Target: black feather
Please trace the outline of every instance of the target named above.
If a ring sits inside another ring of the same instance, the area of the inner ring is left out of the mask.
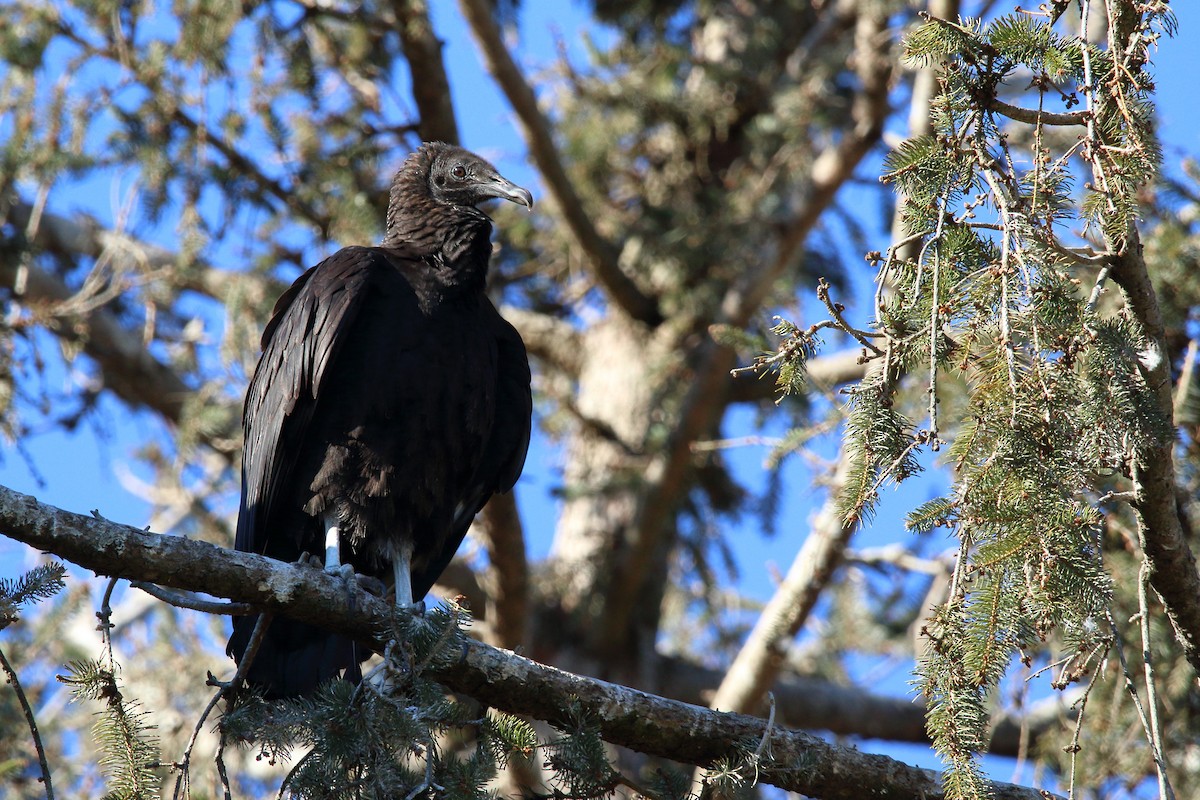
[[[415,151],[396,174],[383,246],[345,248],[306,272],[281,296],[263,335],[263,352],[247,392],[244,415],[245,443],[236,548],[286,561],[323,551],[325,511],[335,509],[341,521],[343,557],[357,572],[384,579],[391,577],[391,557],[402,539],[413,542],[412,593],[417,600],[425,595],[452,558],[474,517],[494,492],[510,491],[522,470],[529,441],[531,408],[529,363],[520,335],[500,315],[483,292],[491,250],[491,220],[474,205],[493,196],[531,205],[529,193],[502,179],[489,163],[460,148],[430,143]],[[273,697],[303,694],[342,671],[354,679],[364,654],[347,639],[300,622],[275,619],[249,671],[247,679]],[[228,651],[240,664],[257,617],[236,617]]]

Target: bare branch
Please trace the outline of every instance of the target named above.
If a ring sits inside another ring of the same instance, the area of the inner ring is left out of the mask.
[[[252,607],[244,603],[232,603],[207,600],[194,593],[165,589],[152,583],[148,583],[140,581],[131,581],[131,586],[147,593],[157,599],[176,607],[214,614],[240,615],[253,613]]]
[[[595,228],[563,167],[548,123],[538,106],[536,96],[506,47],[488,0],[460,0],[460,5],[486,61],[488,70],[504,92],[520,121],[530,153],[573,236],[587,256],[597,279],[617,306],[634,319],[652,325],[660,323],[662,316],[654,299],[644,293],[619,267],[616,249]]]
[[[492,643],[512,650],[525,644],[529,599],[529,572],[523,527],[514,491],[493,496],[484,507],[481,516],[483,536],[486,546],[489,564],[486,579],[489,603],[489,618]]]
[[[317,625],[380,648],[377,631],[387,629],[391,611],[385,602],[361,590],[348,597],[345,584],[332,575],[195,540],[161,535],[40,504],[35,499],[0,486],[0,529],[11,537],[97,572],[225,597]],[[696,765],[708,765],[737,751],[746,742],[760,742],[765,731],[764,721],[742,715],[720,713],[559,670],[478,642],[469,641],[465,657],[459,663],[433,671],[448,688],[471,696],[495,708],[561,724],[567,723],[574,707],[582,710],[607,741],[652,755]],[[858,798],[871,793],[897,798],[944,798],[939,775],[883,756],[834,745],[810,735],[776,728],[772,733],[772,757],[764,761],[760,780],[786,790],[836,800]],[[995,783],[990,787],[998,800],[1041,800],[1052,795],[1009,784]]]
[[[81,343],[84,352],[96,362],[102,372],[104,385],[132,406],[149,408],[175,424],[180,420],[187,399],[193,391],[174,370],[157,359],[145,348],[141,335],[125,328],[111,312],[103,308],[97,308],[70,318],[58,318],[54,326],[56,334],[63,338]],[[54,306],[68,300],[74,294],[60,279],[31,265],[26,272],[21,303],[46,306],[53,313]],[[15,260],[0,262],[0,289],[13,292],[19,267]],[[43,219],[42,230],[51,227]]]
[[[856,522],[843,522],[833,501],[840,491],[850,467],[850,460],[844,451],[828,490],[831,499],[824,504],[785,578],[758,619],[710,703],[710,708],[753,714],[768,691],[778,678],[791,642],[810,614],[821,592],[829,582],[833,572],[840,563],[847,543],[857,527]]]
[[[411,73],[412,93],[420,118],[418,133],[423,141],[441,141],[456,145],[460,143],[458,128],[442,55],[443,42],[437,38],[429,17],[429,4],[424,0],[395,0],[393,7],[402,48]]]
[[[846,350],[828,355],[809,359],[805,366],[805,372],[808,382],[824,388],[830,388],[859,381],[865,376],[867,366],[862,361],[860,352],[856,350]],[[760,378],[740,377],[733,380],[730,397],[732,402],[759,402],[777,399],[779,391],[774,381]]]
[[[988,109],[1016,121],[1031,124],[1037,124],[1057,126],[1079,126],[1086,125],[1089,113],[1085,111],[1062,113],[1047,112],[1037,109],[1027,109],[1011,105],[998,99],[994,98],[987,103]]]
[[[38,758],[41,774],[39,781],[43,783],[47,800],[54,800],[55,795],[53,789],[50,769],[36,719],[16,672],[0,648],[0,669],[4,673],[7,683],[12,686],[26,720]]]

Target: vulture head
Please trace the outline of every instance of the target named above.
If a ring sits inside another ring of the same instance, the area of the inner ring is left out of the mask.
[[[489,199],[504,199],[532,208],[533,200],[530,192],[506,179],[488,161],[460,147],[439,142],[425,143],[409,155],[396,174],[391,191],[385,244],[405,243],[422,251],[440,251],[452,261],[468,248],[467,243],[477,238],[486,241],[490,233],[490,220],[475,206]]]
[[[430,194],[434,200],[452,205],[472,206],[489,199],[504,199],[532,208],[533,202],[531,193],[502,177],[491,163],[464,149],[441,143],[431,143],[423,146],[418,152],[428,150],[432,158],[429,164],[428,183]]]

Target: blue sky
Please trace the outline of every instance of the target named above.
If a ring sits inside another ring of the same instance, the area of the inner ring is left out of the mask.
[[[36,473],[9,447],[0,462],[0,483],[58,506],[83,513],[95,508],[108,518],[140,526],[149,523],[149,506],[123,489],[117,474],[131,467],[130,443],[144,440],[159,430],[158,423],[146,416],[129,415],[122,405],[105,399],[95,419],[73,433],[49,430],[25,442]],[[465,145],[486,155],[516,182],[536,187],[536,172],[524,161],[524,146],[505,101],[485,73],[470,37],[452,3],[433,3],[435,28],[446,41],[445,55]],[[1200,4],[1184,2],[1176,8],[1181,32],[1175,39],[1163,39],[1154,59],[1167,170],[1177,172],[1182,153],[1200,153],[1200,111],[1195,84],[1200,71],[1200,53],[1192,42],[1200,32]],[[812,488],[811,474],[798,464],[790,470],[788,490],[776,537],[764,537],[750,518],[734,532],[735,550],[743,574],[763,576],[771,565],[784,572],[807,532],[807,521],[822,497]],[[559,38],[582,60],[579,32],[587,27],[587,14],[580,3],[523,2],[518,58],[533,73],[553,60]],[[540,558],[548,551],[557,505],[550,492],[558,483],[558,454],[541,438],[535,444],[518,490],[533,558]],[[927,478],[886,493],[877,521],[854,542],[860,547],[904,539],[903,513],[932,496],[938,485]],[[83,209],[103,220],[113,219],[109,191],[63,185],[51,195],[50,210],[61,214]],[[747,447],[730,454],[739,480],[751,486],[762,486],[764,448]],[[0,577],[9,577],[30,567],[37,555],[0,537]],[[887,746],[880,750],[932,768],[939,765],[927,748]],[[880,209],[872,205],[861,213],[875,249],[886,248],[885,231],[879,230]],[[732,415],[725,433],[733,435],[750,427],[751,413],[739,411]],[[741,589],[764,601],[772,588],[767,581],[742,581]],[[151,238],[166,247],[175,246],[173,221],[151,232]],[[906,693],[902,671],[887,681],[888,691]],[[855,276],[861,292],[869,289],[869,272],[863,267]],[[996,767],[995,776],[1008,779],[1012,768]],[[55,379],[73,380],[73,376],[64,374]]]

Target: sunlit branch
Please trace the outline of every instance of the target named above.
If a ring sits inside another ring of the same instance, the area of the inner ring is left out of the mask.
[[[363,590],[348,598],[345,583],[323,572],[219,547],[202,541],[154,534],[92,516],[79,515],[39,503],[35,499],[0,486],[0,531],[19,541],[60,556],[96,572],[224,597],[332,630],[381,650],[380,630],[389,630],[390,606]],[[649,754],[695,765],[707,765],[735,752],[746,741],[760,742],[766,729],[765,721],[737,714],[723,714],[545,666],[506,651],[468,640],[464,658],[456,664],[429,668],[448,688],[467,694],[495,708],[565,725],[575,709],[581,711],[607,741]],[[759,779],[786,790],[836,800],[850,800],[872,792],[898,798],[933,800],[944,797],[938,773],[913,767],[890,758],[832,744],[806,733],[777,729],[771,736],[771,758],[764,765]],[[997,800],[1042,800],[1053,795],[1009,784],[994,783],[990,786]]]
[[[656,325],[663,318],[655,300],[644,293],[619,267],[616,248],[597,231],[564,169],[547,120],[540,110],[533,90],[505,46],[490,3],[485,0],[460,0],[460,5],[484,56],[490,73],[503,90],[520,122],[532,157],[556,202],[571,233],[586,254],[597,278],[617,306],[634,319]]]

